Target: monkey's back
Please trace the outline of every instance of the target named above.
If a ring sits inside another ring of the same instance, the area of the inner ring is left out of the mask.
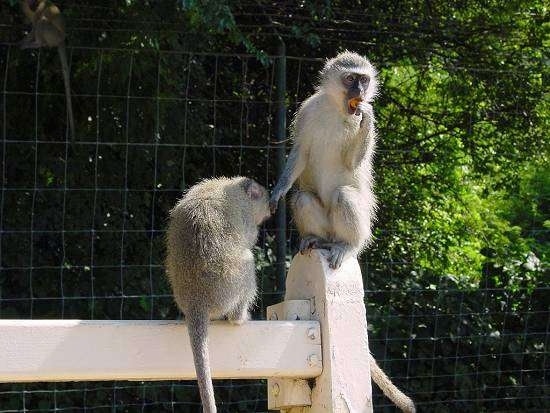
[[[66,36],[64,19],[59,8],[55,4],[51,3],[47,4],[45,2],[40,4],[35,14],[35,20],[34,25],[39,29],[35,31],[35,35],[40,43],[48,47],[55,47],[62,46]]]
[[[206,180],[192,187],[182,198],[170,213],[170,220],[167,232],[167,246],[166,269],[168,278],[173,288],[176,301],[184,313],[194,304],[200,302],[201,306],[208,308],[211,318],[219,318],[228,312],[243,295],[254,295],[256,291],[256,284],[253,255],[245,239],[240,235],[245,231],[241,215],[249,212],[232,190],[226,190],[232,183],[231,179],[224,178],[213,180]],[[243,209],[239,214],[235,214],[235,209]]]

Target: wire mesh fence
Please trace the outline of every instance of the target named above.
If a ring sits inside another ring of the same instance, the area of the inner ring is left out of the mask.
[[[2,181],[0,207],[0,318],[171,319],[179,317],[163,272],[164,241],[167,213],[184,190],[204,177],[243,174],[271,187],[276,178],[276,77],[273,55],[267,65],[249,53],[182,51],[149,47],[99,45],[82,37],[82,45],[68,47],[77,139],[68,138],[62,78],[55,50],[21,51],[9,40],[0,47],[2,134]],[[492,124],[513,131],[528,130],[528,125],[549,114],[537,112],[537,103],[544,94],[542,82],[524,95],[506,96],[493,92],[494,106],[486,107],[477,87],[464,91],[463,84],[522,82],[533,74],[522,67],[512,70],[453,64],[376,62],[385,83],[377,110],[380,145],[376,159],[377,193],[381,201],[374,242],[361,257],[372,350],[385,371],[417,402],[420,411],[548,411],[550,407],[550,318],[547,264],[534,254],[503,264],[493,243],[485,239],[471,193],[463,195],[460,188],[472,178],[459,174],[487,156],[474,137],[498,134]],[[175,381],[0,384],[0,413],[57,411],[200,412],[200,399],[194,382]],[[272,220],[263,226],[256,253],[260,294],[253,318],[265,318],[265,308],[282,297],[274,267],[276,226]],[[216,396],[222,412],[267,412],[266,381],[215,381]],[[286,101],[289,120],[300,102],[312,92],[323,59],[316,57],[286,56]],[[524,217],[521,230],[537,246],[548,241],[548,179],[536,170],[526,184],[540,211]],[[520,165],[531,145],[547,148],[535,131],[521,142],[497,146],[503,164]],[[135,30],[110,19],[85,20],[70,30],[100,34]],[[288,222],[287,258],[296,250],[297,235]],[[389,401],[375,392],[376,411],[393,411]],[[452,104],[465,95],[472,99],[467,107],[453,112]],[[130,22],[143,31],[160,23],[136,19]],[[484,260],[468,254],[472,245],[484,249]],[[110,21],[109,29],[88,27]],[[446,225],[431,226],[431,220],[441,219]],[[445,190],[456,198],[445,199]],[[321,36],[337,35],[321,31]]]

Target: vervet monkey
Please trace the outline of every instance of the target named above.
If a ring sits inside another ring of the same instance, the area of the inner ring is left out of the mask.
[[[31,31],[19,44],[22,49],[46,47],[57,47],[62,69],[69,123],[69,128],[71,139],[75,140],[75,130],[72,103],[70,81],[70,75],[65,44],[65,26],[63,17],[58,7],[54,4],[47,0],[21,0],[20,3],[23,12],[32,25]]]
[[[368,60],[355,53],[345,52],[327,61],[320,73],[320,82],[315,94],[303,102],[295,116],[292,127],[293,146],[282,174],[272,193],[269,206],[275,211],[280,198],[285,196],[295,181],[298,181],[298,189],[293,195],[291,201],[293,217],[301,237],[300,252],[303,253],[310,248],[322,248],[327,250],[326,255],[331,268],[339,268],[345,256],[352,254],[356,255],[371,237],[371,224],[374,217],[376,199],[373,193],[372,161],[376,140],[375,120],[371,103],[376,95],[378,84],[375,69]]]
[[[344,258],[350,255],[356,256],[371,238],[371,226],[375,216],[376,200],[373,190],[372,162],[376,141],[375,119],[372,104],[378,90],[377,71],[367,59],[355,53],[346,51],[327,61],[320,73],[320,82],[314,94],[303,102],[296,114],[292,126],[293,146],[282,174],[271,195],[270,206],[272,212],[276,209],[279,199],[285,196],[296,180],[299,188],[292,196],[291,203],[293,217],[301,237],[300,248],[301,254],[312,248],[322,248],[331,268],[338,269]],[[373,380],[394,403],[405,412],[415,412],[414,403],[396,387],[370,356],[370,367]]]
[[[270,216],[267,190],[252,179],[242,177],[205,180],[189,189],[170,212],[166,241],[167,247],[166,270],[176,302],[187,320],[198,383],[204,412],[211,413],[216,412],[216,407],[209,363],[207,333],[209,320],[226,319],[232,323],[240,324],[249,318],[249,310],[255,299],[257,291],[254,260],[252,249],[257,239],[259,225]]]

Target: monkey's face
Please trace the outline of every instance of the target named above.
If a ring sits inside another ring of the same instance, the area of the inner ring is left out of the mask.
[[[271,216],[269,205],[269,199],[268,192],[265,187],[262,186],[252,179],[247,178],[244,185],[245,191],[252,204],[252,210],[254,222],[256,225],[260,225]]]
[[[358,105],[362,102],[368,103],[372,102],[377,93],[377,75],[376,70],[372,64],[365,58],[358,54],[350,51],[346,51],[327,61],[320,73],[321,84],[318,88],[331,96],[332,100],[338,104],[339,108],[343,114],[351,115],[355,114],[360,116],[361,112]]]
[[[360,115],[359,103],[366,99],[370,81],[370,77],[365,73],[355,73],[350,72],[342,74],[341,81],[343,88],[344,101],[343,103],[349,115]]]
[[[261,196],[256,200],[255,200],[253,204],[254,208],[254,220],[256,225],[260,225],[265,221],[270,218],[271,212],[269,206],[269,198],[267,190],[263,186],[259,186],[263,189]]]

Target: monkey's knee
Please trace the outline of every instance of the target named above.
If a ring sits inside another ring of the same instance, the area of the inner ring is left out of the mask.
[[[299,231],[302,236],[311,235],[315,235],[325,239],[328,234],[329,222],[327,214],[323,206],[317,196],[310,192],[306,191],[298,191],[291,197],[291,206],[294,220]]]
[[[360,248],[370,235],[370,226],[369,217],[365,216],[364,210],[366,206],[361,205],[361,199],[360,194],[355,188],[344,186],[336,189],[332,197],[331,208],[331,216],[332,228],[334,241],[342,241],[347,243],[354,248]]]
[[[250,314],[247,306],[239,306],[231,311],[227,316],[227,319],[231,324],[236,325],[240,325],[249,320],[250,320]]]
[[[320,202],[315,195],[309,192],[305,191],[297,191],[292,195],[291,200],[291,206],[294,212],[298,212],[298,213],[320,206]]]
[[[338,187],[334,192],[332,196],[330,209],[332,216],[344,221],[349,225],[358,223],[361,219],[358,191],[350,187],[345,186],[341,187]]]

